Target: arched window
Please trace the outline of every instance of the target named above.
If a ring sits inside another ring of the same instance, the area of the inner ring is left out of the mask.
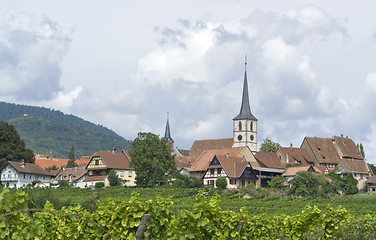
[[[253,131],[253,122],[251,120],[250,127],[250,131]]]
[[[242,130],[242,124],[239,120],[238,126],[240,131]]]

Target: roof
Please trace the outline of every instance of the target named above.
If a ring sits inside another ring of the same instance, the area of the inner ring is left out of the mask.
[[[233,144],[233,138],[227,138],[225,139],[221,139],[201,140],[197,140],[195,141],[190,149],[189,156],[191,163],[194,163],[197,159],[202,153],[203,151],[208,150],[217,149],[232,148]]]
[[[310,147],[317,159],[319,163],[331,163],[338,164],[340,160],[340,158],[337,151],[334,146],[332,139],[333,138],[325,138],[309,137],[305,137],[305,138],[310,146]]]
[[[313,171],[316,172],[321,173],[321,172],[318,168],[311,166],[299,166],[295,167],[291,167],[287,168],[285,172],[281,175],[286,176],[294,176],[299,172]]]
[[[355,144],[352,139],[341,137],[335,136],[332,138],[334,142],[335,141],[342,155],[341,157],[346,158],[364,159],[364,158]]]
[[[82,156],[81,159],[78,159],[74,162],[79,166],[86,167],[87,165],[90,161],[92,156]]]
[[[35,164],[31,163],[27,163],[12,161],[8,161],[8,165],[9,164],[16,169],[17,172],[22,173],[37,174],[41,175],[54,176],[54,174],[42,168]]]
[[[285,168],[285,164],[281,163],[281,162],[276,153],[270,152],[258,152],[255,154],[255,158],[261,163],[260,165],[264,167],[271,168]]]
[[[104,181],[107,177],[107,175],[103,175],[105,176],[89,176],[84,179],[83,182],[91,182]]]
[[[233,120],[241,120],[246,119],[253,120],[257,121],[257,120],[253,114],[251,112],[249,100],[248,90],[247,73],[245,72],[244,78],[243,91],[242,98],[242,102],[240,112]]]
[[[218,159],[221,165],[228,176],[230,178],[239,178],[243,173],[246,167],[249,166],[248,161],[241,157],[233,157],[225,155],[219,156],[214,156]]]
[[[200,155],[195,163],[190,167],[188,171],[190,172],[195,171],[206,171],[209,166],[215,155],[219,156],[228,154],[231,157],[238,157],[242,158],[243,153],[245,149],[250,148],[246,147],[238,147],[234,148],[230,147],[232,148],[214,149],[210,150],[206,150]]]
[[[345,163],[350,171],[353,173],[361,173],[368,174],[369,172],[369,170],[365,161],[364,160],[354,159],[345,159],[345,158],[340,161],[344,163]]]
[[[300,148],[284,147],[280,147],[280,149],[285,158],[287,159],[287,157],[289,158],[289,162],[292,163],[298,162],[302,164],[303,165],[311,165],[308,163],[312,163],[314,162],[309,155],[306,149],[304,148]]]
[[[190,152],[190,150],[186,150],[177,148],[175,149],[183,156],[189,156]]]
[[[376,184],[376,175],[372,175],[374,176],[370,176],[368,179],[367,183]]]
[[[73,175],[72,180],[75,181],[79,179],[84,176],[87,172],[87,170],[86,169],[78,168],[68,168],[70,169],[65,169],[56,176],[54,180],[58,181],[61,180],[69,180],[69,175]],[[60,178],[61,174],[63,174],[63,179]]]
[[[35,160],[35,164],[36,164],[40,167],[44,169],[51,168],[55,165],[57,169],[63,168],[61,167],[66,166],[69,160],[67,159],[49,158],[36,158]]]
[[[174,157],[175,163],[175,167],[176,165],[177,170],[181,170],[183,168],[189,168],[190,166],[189,157],[187,156],[179,156],[175,155]]]
[[[95,153],[94,153],[90,161],[95,157],[101,157],[105,163],[108,169],[134,169],[130,167],[130,158],[129,151],[123,151],[115,153],[114,153],[110,151],[100,151]]]

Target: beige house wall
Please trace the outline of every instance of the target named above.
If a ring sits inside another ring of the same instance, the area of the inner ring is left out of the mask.
[[[122,186],[126,186],[131,187],[136,186],[136,174],[134,170],[116,169],[114,169],[117,175],[120,179],[122,183]],[[104,181],[106,187],[111,185],[110,184],[107,177]]]

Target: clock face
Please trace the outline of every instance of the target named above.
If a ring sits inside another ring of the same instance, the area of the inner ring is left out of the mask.
[[[254,140],[254,136],[252,134],[250,137],[251,142],[252,141]]]
[[[238,135],[238,137],[237,137],[240,142],[242,139],[242,135]]]

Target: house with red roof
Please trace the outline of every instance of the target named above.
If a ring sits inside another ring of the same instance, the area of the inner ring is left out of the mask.
[[[105,186],[110,186],[109,182],[107,178],[108,175],[111,170],[115,170],[116,174],[117,174],[121,181],[123,186],[136,186],[135,180],[136,174],[134,170],[130,165],[131,158],[128,150],[124,150],[116,153],[113,151],[104,151],[96,152],[91,158],[85,169],[88,171],[88,175],[83,181],[85,187],[94,187],[96,182],[104,182]]]

